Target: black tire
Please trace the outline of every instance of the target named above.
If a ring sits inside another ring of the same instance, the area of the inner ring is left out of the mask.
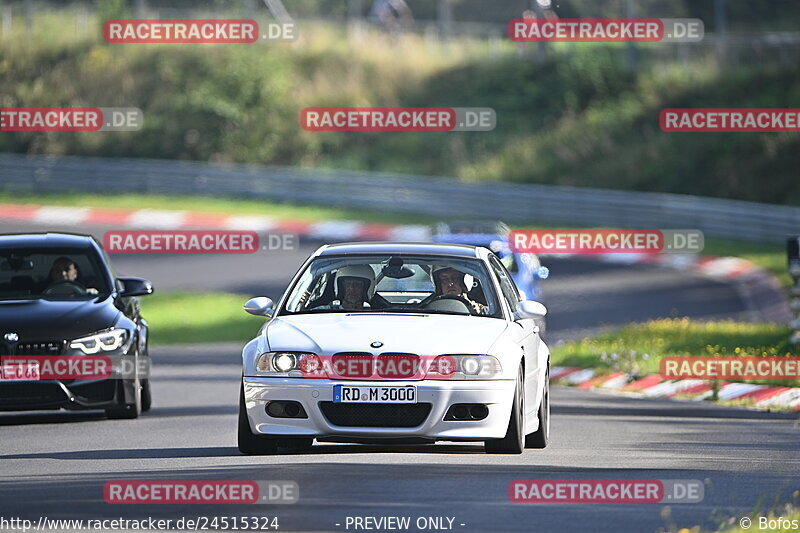
[[[240,397],[238,419],[238,429],[237,438],[239,451],[245,455],[268,455],[277,453],[277,440],[267,437],[256,435],[252,433],[248,419],[244,399],[243,384],[240,389]]]
[[[522,454],[525,445],[524,426],[524,369],[520,367],[518,374],[513,403],[507,432],[504,438],[488,440],[484,442],[485,452],[491,454]]]
[[[134,383],[134,401],[130,403],[126,403],[114,408],[106,409],[106,416],[110,419],[136,419],[142,411],[142,388],[140,380],[136,380]],[[120,380],[119,396],[124,399],[123,389],[125,384]]]
[[[314,438],[296,437],[298,438],[286,439],[277,442],[279,447],[285,447],[289,452],[299,453],[308,451],[313,445]]]
[[[534,449],[542,449],[548,446],[550,429],[550,413],[549,378],[549,365],[548,367],[544,387],[544,391],[538,412],[539,428],[537,431],[526,436],[525,441],[525,448]]]
[[[152,405],[152,397],[151,388],[150,384],[149,379],[142,380],[141,403],[141,411],[145,412],[150,410]]]

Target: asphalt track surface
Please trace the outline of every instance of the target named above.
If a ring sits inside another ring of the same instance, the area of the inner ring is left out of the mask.
[[[563,388],[553,388],[552,441],[546,450],[529,450],[518,456],[485,456],[481,444],[453,444],[386,446],[317,443],[309,453],[246,458],[238,453],[235,441],[240,345],[234,344],[152,348],[154,407],[135,421],[110,421],[97,412],[0,413],[0,517],[93,519],[126,517],[130,519],[232,516],[277,516],[281,531],[365,531],[346,527],[347,517],[409,516],[413,525],[419,517],[452,517],[454,531],[654,531],[674,525],[714,527],[720,514],[737,518],[757,507],[788,500],[800,477],[797,415],[765,413],[665,400],[645,400]],[[646,266],[618,266],[578,260],[549,260],[552,276],[544,287],[550,314],[546,339],[551,343],[633,320],[674,316],[709,318],[748,316],[744,303],[734,286],[699,276]],[[113,256],[118,273],[148,277],[158,289],[225,290],[251,295],[278,296],[297,267],[316,245],[302,242],[299,250],[240,256]],[[299,502],[290,505],[207,506],[193,505],[111,505],[102,500],[105,481],[129,479],[180,480],[294,480],[300,488]],[[507,488],[513,479],[694,479],[704,481],[705,497],[701,504],[511,504]],[[0,232],[36,231],[48,228],[0,223]],[[90,228],[98,237],[106,228]]]

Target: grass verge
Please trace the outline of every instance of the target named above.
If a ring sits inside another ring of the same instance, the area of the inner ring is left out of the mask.
[[[632,324],[616,331],[554,347],[552,351],[552,365],[596,368],[601,373],[614,371],[633,372],[640,374],[658,373],[660,359],[670,356],[769,356],[795,355],[788,342],[790,332],[788,327],[776,324],[756,324],[727,321],[698,322],[685,318],[655,320],[640,324]],[[800,380],[787,383],[798,386]],[[788,382],[773,382],[778,385]]]
[[[143,315],[150,325],[150,345],[189,343],[226,342],[231,341],[245,343],[255,336],[264,319],[246,314],[241,307],[249,296],[229,293],[199,293],[180,291],[165,291],[142,297],[140,303]]]

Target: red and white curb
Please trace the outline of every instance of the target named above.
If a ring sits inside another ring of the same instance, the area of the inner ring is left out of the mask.
[[[54,225],[60,229],[66,226],[100,225],[123,229],[175,230],[188,229],[266,231],[293,233],[300,237],[322,241],[379,241],[422,242],[431,240],[431,229],[425,225],[382,224],[348,220],[328,221],[313,221],[256,215],[232,215],[209,212],[153,209],[91,208],[8,203],[0,205],[0,220],[11,220]],[[754,264],[741,258],[702,256],[694,254],[664,254],[622,253],[618,254],[581,254],[582,258],[620,264],[649,264],[696,273],[733,282],[750,309],[751,319],[785,323],[792,319],[783,289],[775,276]],[[553,254],[558,257],[576,256],[574,254]],[[767,303],[763,303],[764,295],[772,295]]]
[[[381,224],[347,220],[327,221],[313,221],[256,215],[231,215],[208,212],[152,209],[91,208],[8,203],[0,205],[0,219],[22,221],[41,224],[54,224],[59,226],[112,225],[117,229],[150,229],[179,230],[184,229],[282,231],[297,233],[299,236],[324,240],[372,240],[427,241],[431,239],[431,229],[425,225],[411,225]],[[620,253],[616,254],[582,254],[584,258],[619,264],[651,264],[681,270],[691,270],[716,278],[735,279],[764,274],[763,268],[741,258],[704,256],[689,254]],[[573,257],[577,254],[553,254],[557,257]]]
[[[324,240],[369,240],[424,241],[431,240],[430,227],[423,225],[376,224],[357,221],[312,221],[297,219],[287,219],[256,215],[233,215],[175,210],[90,208],[17,204],[0,204],[0,220],[11,220],[42,224],[51,224],[59,226],[113,225],[115,229],[181,230],[186,229],[272,231],[295,233],[302,237]]]
[[[710,382],[699,380],[665,380],[655,373],[635,380],[626,373],[620,372],[598,375],[594,369],[555,366],[550,369],[550,380],[559,380],[582,389],[597,389],[652,398],[669,398],[696,401],[704,400],[712,396],[713,388]],[[800,411],[800,387],[783,387],[742,383],[729,383],[723,381],[719,383],[718,398],[723,401],[738,400],[751,400],[754,406],[760,409],[781,408]]]

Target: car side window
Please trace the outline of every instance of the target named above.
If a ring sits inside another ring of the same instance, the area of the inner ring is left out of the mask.
[[[498,259],[493,254],[490,258],[490,264],[500,282],[501,290],[505,298],[509,305],[512,312],[516,309],[516,304],[520,301],[518,291],[512,279]]]

